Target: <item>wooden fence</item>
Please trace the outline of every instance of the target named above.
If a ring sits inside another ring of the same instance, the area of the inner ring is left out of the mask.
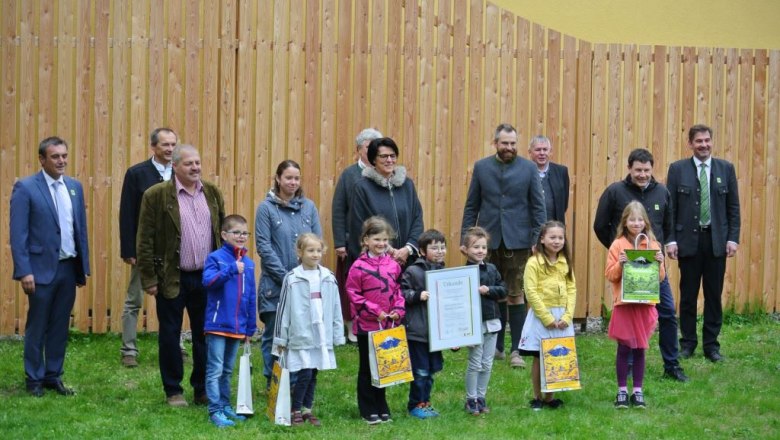
[[[129,269],[119,257],[118,222],[119,196],[125,169],[149,155],[148,136],[153,127],[169,126],[201,150],[205,176],[223,189],[228,211],[254,218],[255,207],[269,189],[275,165],[289,157],[302,163],[304,190],[318,204],[328,243],[331,238],[330,200],[340,171],[353,161],[353,138],[362,127],[376,127],[399,142],[402,160],[415,180],[425,212],[425,225],[445,231],[450,243],[449,266],[463,262],[456,249],[464,199],[474,161],[491,153],[490,132],[500,122],[512,122],[519,130],[521,149],[537,133],[552,138],[555,160],[569,167],[572,183],[568,222],[579,292],[577,317],[598,316],[610,301],[603,275],[605,252],[590,229],[596,202],[606,185],[625,176],[627,151],[645,145],[656,155],[655,175],[663,182],[669,162],[687,156],[686,129],[699,121],[714,127],[715,154],[736,163],[742,206],[742,238],[738,256],[728,262],[724,304],[737,310],[778,310],[778,194],[778,137],[780,133],[780,51],[709,48],[592,44],[527,21],[482,0],[273,0],[0,0],[0,242],[0,264],[7,274],[0,279],[0,334],[23,333],[27,303],[17,282],[12,281],[7,212],[13,181],[38,171],[37,144],[45,136],[57,134],[70,142],[69,174],[84,182],[88,206],[92,271],[87,287],[78,292],[73,324],[82,331],[118,331]],[[147,302],[144,329],[157,329],[153,309]],[[674,262],[670,270],[675,293],[678,273]],[[325,263],[333,268],[332,252]]]

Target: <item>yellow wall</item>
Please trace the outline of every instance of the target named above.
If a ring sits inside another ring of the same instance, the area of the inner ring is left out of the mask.
[[[597,43],[632,43],[636,44],[736,48],[780,49],[780,1],[775,0],[518,0],[487,0],[531,21],[573,36]]]

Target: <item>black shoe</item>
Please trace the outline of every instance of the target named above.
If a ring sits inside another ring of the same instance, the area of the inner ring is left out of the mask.
[[[711,362],[716,363],[723,361],[725,359],[718,351],[714,351],[709,353],[705,353],[705,358],[706,358],[711,361]]]
[[[630,400],[631,406],[632,406],[639,409],[645,409],[646,407],[646,403],[644,399],[643,394],[642,392],[635,392],[630,396]]]
[[[689,359],[693,356],[694,352],[694,349],[685,348],[681,348],[679,352],[679,358],[685,359]]]
[[[75,393],[72,389],[65,386],[63,382],[59,380],[51,383],[44,383],[43,387],[47,389],[51,389],[55,390],[59,394],[65,396],[71,396],[75,394]]]
[[[675,367],[671,369],[665,369],[663,376],[665,378],[674,380],[680,382],[687,382],[691,379],[686,375],[681,367]]]
[[[614,403],[614,407],[617,409],[625,409],[629,407],[629,397],[626,391],[619,391],[617,395]]]
[[[31,396],[36,397],[42,397],[44,394],[44,390],[42,385],[40,384],[35,384],[33,385],[28,385],[27,387],[27,391]]]

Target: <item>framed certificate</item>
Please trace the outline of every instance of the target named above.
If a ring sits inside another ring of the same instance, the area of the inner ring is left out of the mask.
[[[430,351],[439,351],[450,348],[482,344],[481,302],[479,292],[479,268],[475,265],[431,271],[426,272],[426,288],[430,295],[428,301],[429,347]]]

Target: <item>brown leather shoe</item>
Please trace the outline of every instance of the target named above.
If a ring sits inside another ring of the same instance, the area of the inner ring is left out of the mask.
[[[127,355],[123,355],[121,361],[122,365],[127,368],[133,368],[138,367],[138,363],[136,358],[135,356]]]
[[[175,394],[177,395],[168,396],[166,400],[167,400],[168,405],[172,406],[173,407],[187,407],[188,405],[182,394]]]
[[[208,405],[209,401],[208,397],[205,393],[201,395],[197,396],[194,399],[194,404],[197,405]]]

